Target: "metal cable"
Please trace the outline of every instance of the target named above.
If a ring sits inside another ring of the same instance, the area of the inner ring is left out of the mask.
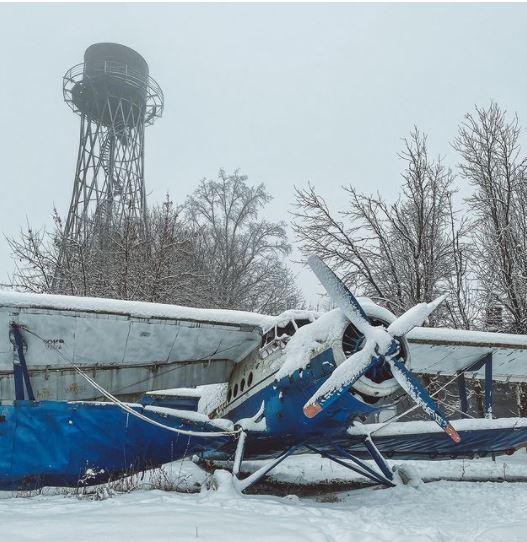
[[[420,407],[420,405],[415,404],[402,413],[394,416],[386,421],[382,423],[381,427],[378,428],[371,432],[371,435],[375,434],[376,432],[399,419]],[[456,374],[442,386],[430,395],[430,397],[433,397],[448,386],[451,383],[458,378],[459,374]]]
[[[70,365],[94,388],[110,401],[118,406],[127,413],[155,426],[168,430],[175,433],[192,436],[207,438],[213,438],[223,436],[231,436],[239,434],[241,429],[229,431],[207,432],[195,431],[179,429],[166,425],[151,419],[121,401],[96,382],[79,367],[75,363],[68,359],[54,345],[50,345],[64,361]],[[43,342],[46,341],[37,334],[26,328],[23,329]]]

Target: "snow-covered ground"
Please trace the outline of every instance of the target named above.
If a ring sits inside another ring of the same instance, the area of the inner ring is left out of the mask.
[[[48,540],[56,542],[67,541],[195,541],[323,541],[384,542],[451,541],[527,541],[527,484],[514,482],[465,482],[443,481],[422,484],[416,488],[405,486],[388,489],[366,488],[334,493],[323,491],[317,497],[238,495],[229,485],[192,494],[148,488],[154,477],[135,481],[136,490],[125,493],[114,492],[102,500],[87,496],[48,494],[23,498],[7,495],[0,500],[1,540],[12,541]],[[291,483],[295,476],[320,481],[330,474],[343,481],[348,475],[318,458],[298,457],[284,464],[275,476]],[[527,475],[527,454],[523,453],[496,463],[487,460],[449,462],[449,473],[453,476],[456,470],[466,468],[482,475],[504,472]],[[178,482],[187,489],[202,481],[205,475],[190,463],[174,463],[166,474],[167,488]],[[435,475],[439,475],[446,462],[424,464],[412,462],[421,472],[434,465]]]

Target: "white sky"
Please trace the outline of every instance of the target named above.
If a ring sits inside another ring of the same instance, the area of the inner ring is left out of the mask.
[[[175,201],[183,200],[201,178],[215,176],[220,167],[244,171],[253,182],[264,182],[275,198],[267,211],[270,218],[288,221],[294,185],[303,186],[310,180],[337,207],[341,202],[340,185],[352,183],[365,191],[381,191],[388,199],[398,192],[401,165],[396,156],[413,123],[428,133],[432,151],[444,154],[455,164],[449,145],[465,112],[492,99],[527,119],[527,42],[525,26],[527,5],[377,4],[201,4],[0,4],[0,53],[2,80],[0,87],[0,153],[1,165],[0,232],[11,236],[27,219],[36,227],[49,224],[53,204],[65,214],[70,200],[78,140],[79,120],[62,101],[62,76],[68,68],[82,61],[85,48],[97,41],[114,41],[134,48],[148,60],[151,74],[164,89],[166,104],[165,116],[146,131],[146,180],[150,203],[161,200],[168,190]],[[0,240],[0,282],[7,281],[12,268],[8,246],[2,236]],[[318,287],[308,271],[297,268],[310,301]]]

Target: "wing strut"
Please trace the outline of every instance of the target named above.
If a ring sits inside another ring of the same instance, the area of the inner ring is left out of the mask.
[[[461,410],[464,414],[468,414],[469,405],[466,387],[465,374],[467,372],[477,371],[484,367],[485,390],[484,393],[484,409],[485,417],[489,419],[493,419],[493,378],[492,374],[493,364],[493,356],[490,351],[477,361],[458,371],[457,376],[458,393],[460,398]]]

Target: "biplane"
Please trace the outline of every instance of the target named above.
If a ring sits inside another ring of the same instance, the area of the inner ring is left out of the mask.
[[[190,456],[199,461],[232,461],[233,479],[242,492],[291,454],[315,452],[388,487],[401,479],[391,462],[398,458],[467,458],[512,452],[527,443],[527,418],[492,418],[492,381],[527,373],[527,336],[522,336],[420,327],[443,299],[417,305],[398,317],[367,299],[354,297],[347,286],[315,255],[308,262],[337,308],[328,312],[288,311],[276,317],[226,310],[201,309],[140,302],[8,292],[0,292],[0,402],[0,489],[33,489],[45,486],[73,486],[97,484]],[[460,419],[449,420],[441,407],[413,372],[454,375],[460,390]],[[485,381],[485,418],[467,418],[464,376],[467,372]],[[364,423],[377,413],[392,412],[394,403],[404,393],[428,420],[404,422],[397,415],[377,423]],[[261,468],[244,479],[239,475],[244,459],[266,460]]]

